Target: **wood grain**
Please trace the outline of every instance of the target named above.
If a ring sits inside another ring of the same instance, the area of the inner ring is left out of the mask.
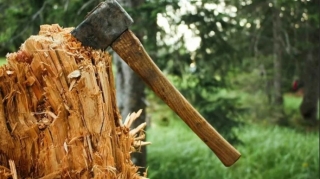
[[[146,144],[136,138],[142,129],[130,135],[129,126],[123,125],[116,106],[113,73],[111,67],[111,56],[107,53],[82,46],[69,32],[73,29],[67,28],[63,29],[57,25],[43,25],[38,35],[28,38],[18,52],[12,53],[7,56],[8,64],[0,67],[0,178],[124,178],[138,179],[143,177],[137,173],[138,167],[134,165],[130,159],[130,154],[140,144]]]

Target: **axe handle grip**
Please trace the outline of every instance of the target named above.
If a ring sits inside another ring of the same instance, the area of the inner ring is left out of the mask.
[[[120,37],[115,40],[111,46],[116,53],[133,69],[161,99],[187,124],[218,157],[225,166],[230,166],[236,162],[240,158],[241,154],[231,145],[208,123],[167,79],[153,61],[147,53],[139,40],[130,30],[126,30]]]

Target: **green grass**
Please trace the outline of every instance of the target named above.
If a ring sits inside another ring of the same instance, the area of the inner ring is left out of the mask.
[[[0,65],[2,65],[6,63],[6,58],[4,57],[0,57]]]
[[[214,154],[208,148],[181,120],[171,120],[164,122],[158,119],[154,119],[158,121],[153,123],[147,132],[148,141],[152,141],[152,145],[148,147],[148,176],[153,179],[180,178],[189,179],[205,179],[209,178],[234,179],[292,179],[308,179],[319,178],[319,141],[318,134],[313,133],[303,134],[291,129],[251,124],[244,127],[236,131],[245,144],[236,147],[243,155],[236,164],[228,168],[224,167]]]
[[[299,113],[299,107],[302,101],[302,97],[298,96],[290,95],[284,95],[284,108],[286,113],[290,113],[295,112]]]
[[[243,154],[239,161],[231,167],[226,168],[206,145],[167,107],[159,103],[152,105],[152,110],[147,113],[152,114],[151,125],[147,132],[147,140],[153,143],[148,148],[148,177],[153,179],[180,178],[186,179],[190,178],[205,179],[209,178],[230,179],[310,179],[319,178],[319,131],[306,133],[293,127],[288,128],[280,127],[268,122],[272,117],[270,107],[266,101],[267,98],[261,93],[250,94],[246,93],[231,93],[222,91],[220,95],[237,96],[243,101],[242,105],[248,109],[248,113],[242,119],[247,123],[243,128],[239,128],[235,131],[244,144],[235,147]],[[300,118],[299,108],[302,98],[290,95],[284,95],[284,109],[288,117]]]

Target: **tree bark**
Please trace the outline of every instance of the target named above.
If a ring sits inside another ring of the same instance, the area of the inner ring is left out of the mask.
[[[311,52],[309,52],[307,56],[305,64],[305,68],[303,77],[304,85],[303,91],[304,93],[303,100],[300,106],[300,110],[301,114],[306,121],[312,126],[316,124],[317,124],[318,119],[318,112],[319,90],[319,68],[317,68],[319,65],[319,60],[313,56]]]
[[[307,32],[306,36],[307,44],[310,43],[312,44],[308,51],[307,52],[305,63],[304,70],[302,77],[303,85],[303,94],[304,92],[303,100],[300,106],[300,112],[305,121],[307,121],[310,126],[315,126],[318,122],[319,105],[318,107],[319,99],[319,45],[319,29],[310,34]],[[308,21],[306,25],[308,30],[309,30],[309,26]],[[311,38],[309,37],[311,34]]]
[[[282,74],[281,75],[282,67],[282,58],[281,39],[281,35],[280,37],[281,29],[280,30],[281,23],[279,15],[279,12],[275,6],[273,14],[273,38],[274,42],[273,47],[273,54],[274,74],[274,104],[281,106],[283,104],[282,91],[282,84],[281,80]]]
[[[125,122],[121,122],[116,103],[113,76],[111,66],[111,58],[106,52],[98,51],[83,47],[70,33],[71,28],[62,29],[57,25],[42,25],[39,35],[28,38],[18,52],[7,55],[8,64],[0,68],[0,178],[10,177],[15,178],[144,178],[137,174],[138,167],[134,166],[130,159],[130,153],[148,143],[140,142],[144,135],[141,133],[146,124],[145,123],[130,131],[129,130],[130,125],[139,114],[133,113]]]
[[[277,123],[282,124],[284,125],[286,122],[283,116],[284,115],[283,106],[282,85],[282,57],[281,36],[281,20],[279,14],[279,10],[277,0],[274,0],[273,17],[273,61],[274,69],[273,88],[274,86],[273,95],[273,100],[274,108],[276,116],[274,116]]]

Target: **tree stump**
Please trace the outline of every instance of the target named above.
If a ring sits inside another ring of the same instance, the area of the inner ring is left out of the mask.
[[[138,168],[130,161],[130,153],[149,143],[143,142],[144,136],[143,130],[145,123],[130,131],[129,126],[139,116],[139,112],[129,115],[126,120],[122,123],[116,104],[111,58],[107,52],[92,49],[88,47],[84,47],[70,34],[71,28],[62,28],[58,25],[41,25],[39,35],[32,36],[21,46],[19,51],[7,55],[7,64],[0,68],[0,178],[141,178],[145,178],[136,173]]]

